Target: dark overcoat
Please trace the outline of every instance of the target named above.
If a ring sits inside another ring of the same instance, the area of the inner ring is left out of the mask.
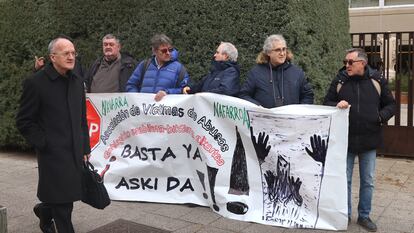
[[[85,95],[84,91],[83,80],[70,71],[64,76],[60,75],[55,69],[52,64],[48,64],[45,68],[32,75],[24,82],[22,95],[20,101],[20,106],[16,118],[16,124],[18,129],[28,142],[34,146],[37,155],[39,178],[37,195],[40,201],[48,203],[66,203],[81,200],[82,190],[81,172],[83,155],[90,153],[89,138],[86,117]]]
[[[270,68],[268,64],[256,64],[248,73],[247,78],[240,90],[239,97],[246,100],[266,108],[271,108],[278,107],[279,104],[277,99],[283,99],[282,105],[299,104],[313,104],[314,100],[314,94],[310,83],[308,82],[302,69],[295,65],[287,61],[279,66]]]
[[[386,123],[396,113],[396,103],[392,94],[388,87],[386,79],[382,76],[380,71],[375,70],[366,65],[364,75],[348,76],[345,66],[338,73],[335,79],[332,81],[324,100],[324,105],[336,106],[342,100],[346,101],[350,104],[349,117],[348,151],[352,153],[361,153],[379,148],[383,141],[382,125]],[[372,82],[377,82],[380,86],[379,93]],[[340,89],[338,89],[338,83],[342,83]]]
[[[190,84],[191,93],[205,92],[209,92],[226,95],[233,96],[237,96],[239,92],[240,88],[240,70],[239,66],[236,62],[226,61],[213,61],[210,69],[210,73],[201,79],[201,81],[195,84]]]

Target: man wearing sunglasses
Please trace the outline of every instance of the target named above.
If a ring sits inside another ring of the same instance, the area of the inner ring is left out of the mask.
[[[278,107],[283,105],[296,104],[313,104],[314,96],[313,91],[305,76],[305,73],[298,67],[290,62],[291,54],[287,48],[287,43],[282,35],[272,35],[267,37],[264,43],[262,52],[260,52],[256,60],[256,64],[248,73],[248,78],[244,83],[240,91],[239,97],[266,108]]]
[[[155,34],[151,40],[151,44],[153,56],[150,60],[142,60],[133,73],[128,81],[126,88],[127,92],[155,93],[155,101],[160,101],[166,94],[181,94],[184,88],[188,83],[190,78],[183,65],[173,57],[175,51],[172,44],[172,40],[164,34]]]
[[[103,37],[102,42],[103,56],[95,61],[86,73],[85,80],[88,93],[104,93],[125,92],[125,87],[128,80],[135,68],[137,62],[132,56],[125,52],[121,52],[121,44],[118,38],[111,34],[108,34]]]
[[[350,108],[349,117],[348,149],[347,158],[348,205],[348,220],[351,221],[351,208],[352,200],[351,196],[352,178],[355,157],[358,157],[360,177],[360,185],[357,223],[369,231],[374,232],[377,230],[376,224],[368,217],[371,211],[371,204],[374,188],[374,182],[376,150],[380,145],[382,141],[382,136],[381,125],[386,123],[394,114],[396,109],[395,101],[388,87],[386,80],[381,76],[381,72],[375,70],[368,66],[368,60],[366,52],[359,48],[354,48],[346,51],[346,56],[344,60],[344,67],[340,69],[336,77],[332,82],[324,100],[324,105],[336,106],[342,109]]]

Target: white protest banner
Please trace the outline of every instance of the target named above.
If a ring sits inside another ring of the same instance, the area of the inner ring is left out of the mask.
[[[331,107],[312,105],[293,105],[270,109],[266,109],[237,98],[207,93],[192,95],[168,95],[159,102],[154,102],[154,94],[124,93],[113,94],[88,94],[87,99],[89,133],[90,131],[92,154],[91,161],[104,179],[105,185],[112,200],[144,201],[170,203],[193,203],[210,207],[217,213],[229,218],[266,224],[294,228],[311,228],[337,230],[347,229],[346,157],[348,128],[348,110],[341,110]]]

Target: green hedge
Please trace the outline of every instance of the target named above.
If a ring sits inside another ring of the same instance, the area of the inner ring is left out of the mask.
[[[31,71],[34,55],[46,55],[48,42],[56,35],[65,34],[74,38],[77,49],[82,56],[82,63],[86,66],[90,65],[97,57],[101,56],[101,39],[107,32],[120,36],[124,49],[140,60],[151,55],[149,40],[153,34],[163,32],[173,39],[175,46],[180,50],[180,61],[186,65],[192,79],[199,79],[208,72],[210,62],[217,46],[222,41],[230,41],[239,49],[239,62],[241,66],[241,77],[244,81],[247,71],[254,65],[256,56],[260,51],[267,35],[278,33],[284,34],[292,51],[295,55],[294,62],[303,68],[314,87],[318,104],[325,93],[327,87],[340,65],[345,49],[350,46],[348,11],[348,1],[344,0],[327,1],[323,0],[239,0],[235,1],[223,0],[208,1],[202,0],[177,0],[173,1],[155,0],[150,1],[134,0],[115,1],[103,0],[58,0],[54,1],[44,0],[10,0],[0,2],[0,51],[2,55],[0,62],[0,115],[0,147],[26,147],[25,143],[16,130],[14,124],[14,117],[21,89],[21,82]]]

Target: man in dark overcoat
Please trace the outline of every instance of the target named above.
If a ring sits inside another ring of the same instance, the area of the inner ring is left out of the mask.
[[[34,207],[34,211],[40,220],[40,227],[43,232],[56,232],[55,225],[59,233],[74,232],[71,217],[74,201],[80,200],[82,196],[82,163],[84,156],[90,154],[89,138],[86,117],[85,95],[82,78],[75,75],[72,71],[74,67],[76,53],[73,43],[63,38],[56,38],[50,42],[48,50],[51,63],[25,80],[20,101],[20,106],[16,118],[16,124],[18,129],[28,142],[34,146],[37,155],[39,176],[37,196],[41,202]]]
[[[358,208],[358,216],[357,223],[370,232],[377,232],[377,226],[369,217],[372,207],[372,201],[374,189],[374,183],[377,148],[381,147],[382,141],[382,127],[396,112],[396,103],[385,78],[381,74],[381,72],[373,69],[368,65],[368,55],[362,48],[353,48],[346,51],[346,55],[343,61],[344,66],[339,71],[330,86],[324,100],[325,105],[335,106],[341,109],[345,109],[349,108],[349,123],[348,140],[347,163],[348,214],[348,221],[351,222],[352,208],[352,179],[356,157],[358,157],[359,174],[358,174],[360,182]]]

